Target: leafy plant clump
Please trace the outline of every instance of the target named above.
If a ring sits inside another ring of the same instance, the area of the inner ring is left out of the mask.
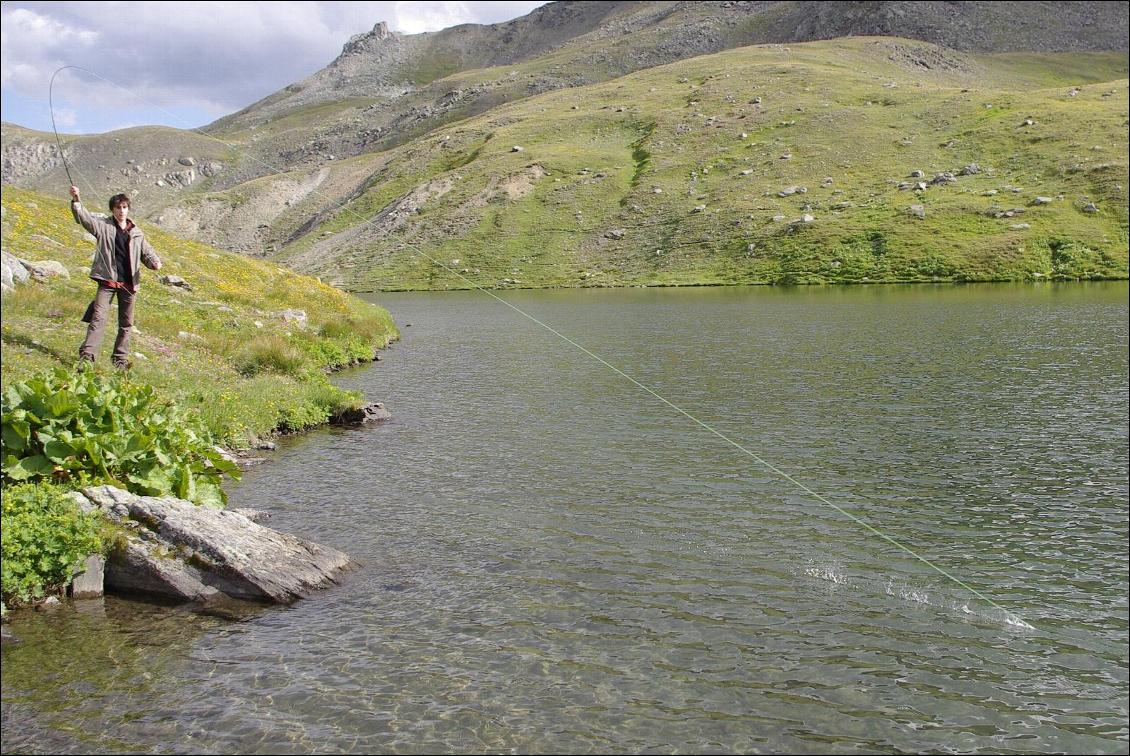
[[[85,557],[103,551],[102,520],[98,515],[80,512],[75,502],[65,496],[62,488],[52,485],[25,484],[5,487],[3,494],[3,518],[0,539],[2,543],[2,568],[0,577],[4,606],[30,602],[66,585]]]
[[[197,413],[190,412],[159,396],[151,385],[133,382],[123,375],[100,375],[92,370],[73,372],[60,368],[8,386],[2,394],[2,482],[44,481],[81,485],[108,483],[141,495],[172,495],[204,505],[221,506],[227,501],[220,482],[225,473],[238,479],[239,469],[223,456]]]

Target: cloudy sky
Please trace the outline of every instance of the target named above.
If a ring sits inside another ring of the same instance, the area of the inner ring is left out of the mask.
[[[202,126],[307,76],[331,62],[352,35],[369,31],[381,19],[403,34],[433,31],[462,23],[493,23],[520,17],[544,1],[493,2],[2,2],[1,50],[2,120],[50,132],[49,83],[56,69],[69,65],[87,68],[103,79],[69,69],[57,74],[54,90],[55,122],[61,132],[95,133],[142,124],[163,124],[187,129]]]

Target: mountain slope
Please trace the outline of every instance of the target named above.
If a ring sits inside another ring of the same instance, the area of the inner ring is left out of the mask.
[[[969,3],[937,2],[621,2],[554,2],[505,24],[459,26],[434,33],[403,35],[389,33],[384,23],[346,43],[340,56],[321,71],[205,128],[205,132],[236,148],[231,151],[218,142],[202,146],[199,135],[183,132],[183,143],[154,139],[152,134],[130,132],[66,139],[69,160],[94,182],[112,182],[150,194],[147,205],[155,210],[185,194],[226,188],[279,171],[303,169],[405,143],[441,125],[482,113],[498,105],[549,91],[601,82],[643,69],[722,50],[759,43],[787,43],[856,35],[885,35],[921,39],[962,51],[1127,51],[1128,2],[1015,2]],[[57,190],[64,179],[53,139],[43,133],[12,140],[4,124],[3,180],[31,188]],[[190,174],[175,164],[179,157],[193,157],[210,168]],[[164,150],[150,155],[159,140]]]
[[[380,156],[368,188],[282,248],[276,259],[354,289],[647,284],[971,280],[1127,275],[1126,56],[1117,54],[972,56],[905,40],[857,38],[799,45],[744,48],[644,71],[599,85],[529,98],[459,123]]]
[[[462,118],[509,100],[561,88],[599,82],[658,65],[751,44],[804,42],[850,36],[894,36],[927,41],[961,51],[992,52],[1127,51],[1127,3],[992,2],[988,3],[907,2],[553,2],[508,23],[486,26],[466,24],[430,34],[394,35],[380,22],[371,33],[354,37],[330,65],[305,80],[214,124],[209,130],[218,134],[263,124],[321,103],[370,99],[359,120],[350,121],[364,131],[367,146],[393,146],[416,132],[405,117],[431,118],[453,112]],[[469,87],[426,87],[434,81],[473,70],[532,63],[539,58],[544,64],[523,66],[517,77],[479,80]],[[333,148],[338,156],[357,153],[344,139]]]
[[[468,285],[415,271],[392,251],[408,240],[420,241],[440,259],[464,259],[464,248],[499,255],[486,282],[517,278],[532,285],[574,285],[582,281],[788,280],[797,276],[767,268],[770,251],[830,241],[811,230],[782,237],[748,232],[762,214],[808,214],[802,201],[787,209],[773,194],[801,181],[814,192],[794,195],[813,208],[824,177],[840,182],[821,207],[820,226],[832,229],[861,213],[838,203],[886,210],[886,225],[903,227],[908,195],[892,193],[912,161],[927,171],[979,159],[993,164],[965,186],[1000,179],[1027,189],[1101,200],[1099,217],[1066,216],[1072,240],[1104,227],[1090,250],[1118,241],[1122,197],[1110,193],[1125,172],[1125,138],[1110,132],[1125,94],[1126,54],[1081,52],[978,55],[898,40],[745,48],[732,54],[688,58],[754,41],[789,41],[871,32],[916,35],[968,50],[1126,50],[1127,3],[554,2],[508,24],[457,27],[432,34],[397,36],[382,26],[352,40],[330,67],[198,133],[147,127],[91,137],[64,137],[65,147],[86,192],[130,190],[142,215],[178,234],[254,255],[268,254],[352,286]],[[727,169],[779,146],[849,153],[864,145],[872,163],[838,166],[818,159],[743,167],[746,186],[768,194],[768,200],[753,204],[749,195],[710,189],[719,180],[712,158],[732,152],[733,144],[698,137],[732,125],[763,145],[720,161]],[[3,125],[4,180],[65,192],[65,178],[51,136]],[[1068,88],[1110,82],[1115,94],[1084,106],[1087,97],[1070,98],[1080,134],[1096,132],[1103,144],[1074,146],[1067,120],[1009,133],[1006,120],[1057,108]],[[626,278],[603,261],[604,249],[661,250],[666,243],[703,249],[678,274],[636,265]],[[1007,263],[935,267],[942,279],[1056,274],[1046,254],[1025,273]],[[521,257],[499,249],[542,245],[539,234],[563,228],[545,275],[513,275]],[[606,174],[566,201],[545,202],[542,172],[558,185],[587,165]],[[761,245],[762,267],[730,263],[708,276],[721,247],[746,248]],[[1098,158],[1106,145],[1109,180],[1093,184],[1066,168]],[[1004,241],[993,228],[961,235],[956,248],[998,250]],[[663,233],[606,234],[644,219],[622,215],[633,207]],[[683,233],[721,212],[732,226],[690,238]],[[710,199],[709,209],[688,219],[674,196]],[[376,218],[377,240],[368,240],[353,212]],[[545,145],[549,155],[530,152],[507,154],[513,142]],[[882,278],[918,278],[909,270],[871,270]],[[755,108],[748,102],[760,86],[774,95]],[[746,78],[743,87],[721,89],[717,77]],[[1105,275],[1120,275],[1118,262],[1091,266]],[[639,192],[645,178],[665,194]],[[1056,209],[1042,207],[1041,216],[1059,220]],[[1017,149],[1033,153],[1027,162],[1011,155]],[[1038,183],[1017,166],[1033,165]],[[954,113],[939,112],[938,100],[950,103]],[[936,207],[919,226],[933,227]],[[565,254],[593,262],[574,265]],[[520,232],[526,215],[537,223]],[[682,171],[692,186],[673,179]]]

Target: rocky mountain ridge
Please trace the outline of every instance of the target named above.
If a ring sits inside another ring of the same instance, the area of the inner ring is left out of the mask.
[[[156,141],[146,132],[67,138],[68,159],[96,183],[130,179],[134,160],[169,161],[188,155],[207,163],[223,163],[226,144],[240,151],[212,171],[223,176],[197,185],[195,176],[164,176],[161,171],[141,170],[160,205],[187,189],[194,191],[229,188],[256,177],[394,147],[449,122],[481,113],[504,103],[553,90],[587,85],[658,65],[745,45],[798,42],[849,36],[894,36],[923,40],[960,51],[993,52],[1127,51],[1129,2],[828,2],[768,1],[655,2],[566,0],[539,7],[528,15],[502,24],[456,26],[439,32],[407,35],[390,32],[384,21],[346,42],[340,55],[323,70],[201,130],[217,140],[202,151],[197,144],[169,144],[182,139],[196,143],[200,134],[173,130]],[[4,123],[0,180],[41,190],[58,185],[62,171],[57,148],[49,135]],[[522,70],[499,70],[522,63]],[[152,141],[163,142],[157,155]]]
[[[1125,75],[1123,65],[1081,51],[1076,64],[1049,56],[1047,77],[1033,71],[1048,51],[1114,49],[1125,60],[1128,3],[778,2],[557,2],[506,24],[460,26],[429,34],[398,35],[382,23],[346,42],[340,56],[323,70],[195,133],[152,127],[65,140],[68,159],[87,184],[129,190],[148,217],[175,232],[250,254],[279,256],[321,273],[353,239],[341,218],[345,210],[399,218],[399,229],[418,225],[399,211],[422,191],[431,198],[416,209],[437,205],[424,188],[435,180],[458,183],[458,168],[510,147],[491,140],[512,138],[510,126],[531,116],[506,110],[510,105],[553,96],[539,111],[563,117],[554,103],[585,102],[569,96],[632,74],[752,43],[794,44],[799,40],[877,33],[927,39],[945,46],[893,41],[881,48],[881,57],[892,70],[871,72],[898,85],[919,87],[948,78],[945,86],[977,87],[990,67],[995,91],[1047,85],[1080,86]],[[58,151],[51,136],[3,125],[3,180],[43,190],[66,186]],[[603,105],[627,120],[655,121],[658,115],[644,100],[661,100],[675,88],[693,92],[715,76],[688,72],[652,84],[653,99],[624,82],[620,101]],[[820,76],[835,77],[835,66],[872,65],[871,52],[859,60],[831,45],[839,57]],[[414,165],[419,174],[389,166],[407,155],[430,155],[439,163]],[[749,70],[756,76],[790,81],[779,67]],[[706,155],[687,155],[685,168],[696,171],[709,162]],[[999,53],[1020,48],[1039,51],[1019,62]],[[795,107],[809,109],[822,104],[794,92]],[[695,107],[687,93],[660,107]],[[795,123],[777,97],[771,112]],[[721,128],[729,119],[715,112],[707,126]],[[808,125],[817,131],[846,125],[818,122]],[[332,277],[355,286],[353,274]],[[961,51],[992,51],[991,57]],[[482,211],[476,199],[466,210]],[[1058,71],[1078,71],[1066,80]]]
[[[217,124],[224,126],[265,121],[300,107],[355,96],[402,96],[444,75],[475,69],[512,65],[548,54],[568,44],[584,50],[571,63],[607,63],[609,77],[742,45],[815,41],[850,36],[887,36],[917,39],[964,52],[1047,52],[1127,50],[1127,3],[975,2],[742,2],[596,2],[567,0],[545,4],[528,15],[503,24],[484,25],[464,24],[433,33],[403,35],[391,32],[385,22],[378,22],[370,33],[353,36],[329,67]],[[618,57],[614,49],[623,45],[623,37],[651,31],[654,46],[630,45],[631,55]],[[598,41],[598,54],[583,48]],[[540,91],[555,87],[542,81]]]

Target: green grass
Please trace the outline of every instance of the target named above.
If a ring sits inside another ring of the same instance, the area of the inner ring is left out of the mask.
[[[54,259],[66,265],[71,277],[19,285],[0,302],[2,353],[0,367],[5,395],[3,523],[3,602],[18,606],[63,589],[82,557],[103,550],[110,527],[98,517],[79,514],[51,479],[73,487],[105,480],[141,493],[174,495],[204,503],[222,503],[219,475],[230,467],[210,446],[216,441],[238,449],[274,433],[296,431],[326,422],[333,413],[359,404],[361,397],[330,384],[326,372],[366,360],[399,334],[386,311],[319,282],[266,262],[256,261],[148,229],[149,237],[163,259],[162,273],[181,276],[194,287],[189,291],[160,284],[154,272],[145,272],[136,307],[133,367],[126,382],[100,375],[71,373],[86,326],[79,320],[96,287],[87,277],[93,244],[71,217],[66,201],[6,186],[3,195],[3,241],[5,250],[25,260]],[[285,322],[279,313],[287,309],[307,312],[306,328]],[[19,384],[30,379],[31,385],[48,387],[21,404]],[[109,343],[104,343],[100,372],[106,372]],[[60,380],[86,389],[59,391]],[[30,477],[36,484],[7,485]],[[106,340],[113,342],[113,313]]]
[[[358,290],[489,287],[1026,280],[1127,277],[1127,56],[1120,54],[956,56],[960,67],[928,70],[899,62],[898,50],[932,46],[907,40],[851,38],[817,43],[743,48],[650,69],[592,86],[557,91],[515,102],[437,130],[384,154],[368,190],[275,257]],[[365,234],[363,224],[419,187],[441,179],[452,182],[452,190],[424,202],[417,213],[389,234]],[[918,192],[897,188],[917,168],[930,177],[974,163],[982,172]],[[534,170],[546,172],[519,193],[500,189]],[[452,85],[503,75],[492,69],[451,76]],[[519,75],[551,65],[552,56],[509,68]],[[876,257],[860,239],[883,238],[883,254]],[[793,184],[809,190],[782,199],[777,192]],[[1015,218],[995,218],[994,212],[1023,209]],[[1077,249],[1065,263],[1052,250]],[[1036,195],[1056,198],[1049,205],[1033,205]],[[924,205],[925,218],[914,217],[909,206]],[[806,213],[815,216],[813,223],[792,224]],[[1090,201],[1101,211],[1083,212]]]
[[[311,123],[350,116],[374,102],[372,98],[352,97],[341,100],[319,103],[296,109],[253,130],[231,131],[223,133],[223,141],[228,142],[234,141],[247,142],[253,135],[260,139],[296,130],[302,131]]]
[[[66,497],[64,488],[51,485],[22,484],[5,488],[3,500],[2,558],[2,599],[5,608],[33,601],[65,587],[87,555],[101,552],[106,544],[107,527],[98,515],[80,513],[75,502]]]
[[[145,271],[136,307],[132,378],[153,385],[160,394],[199,413],[218,440],[237,449],[279,430],[297,430],[324,422],[334,411],[359,402],[360,397],[330,385],[325,372],[366,360],[399,335],[387,312],[310,278],[276,266],[170,236],[148,226],[145,231],[165,263],[161,273],[181,276],[193,286],[192,292],[160,284],[154,271]],[[73,366],[86,328],[79,320],[96,287],[87,277],[93,245],[72,219],[66,201],[5,186],[3,230],[4,249],[27,260],[56,259],[68,267],[70,278],[23,285],[4,295],[2,305],[3,358],[0,367],[5,385],[56,366]],[[305,310],[309,321],[305,329],[285,322],[278,313],[289,308]],[[107,369],[114,328],[109,324],[99,364]]]

